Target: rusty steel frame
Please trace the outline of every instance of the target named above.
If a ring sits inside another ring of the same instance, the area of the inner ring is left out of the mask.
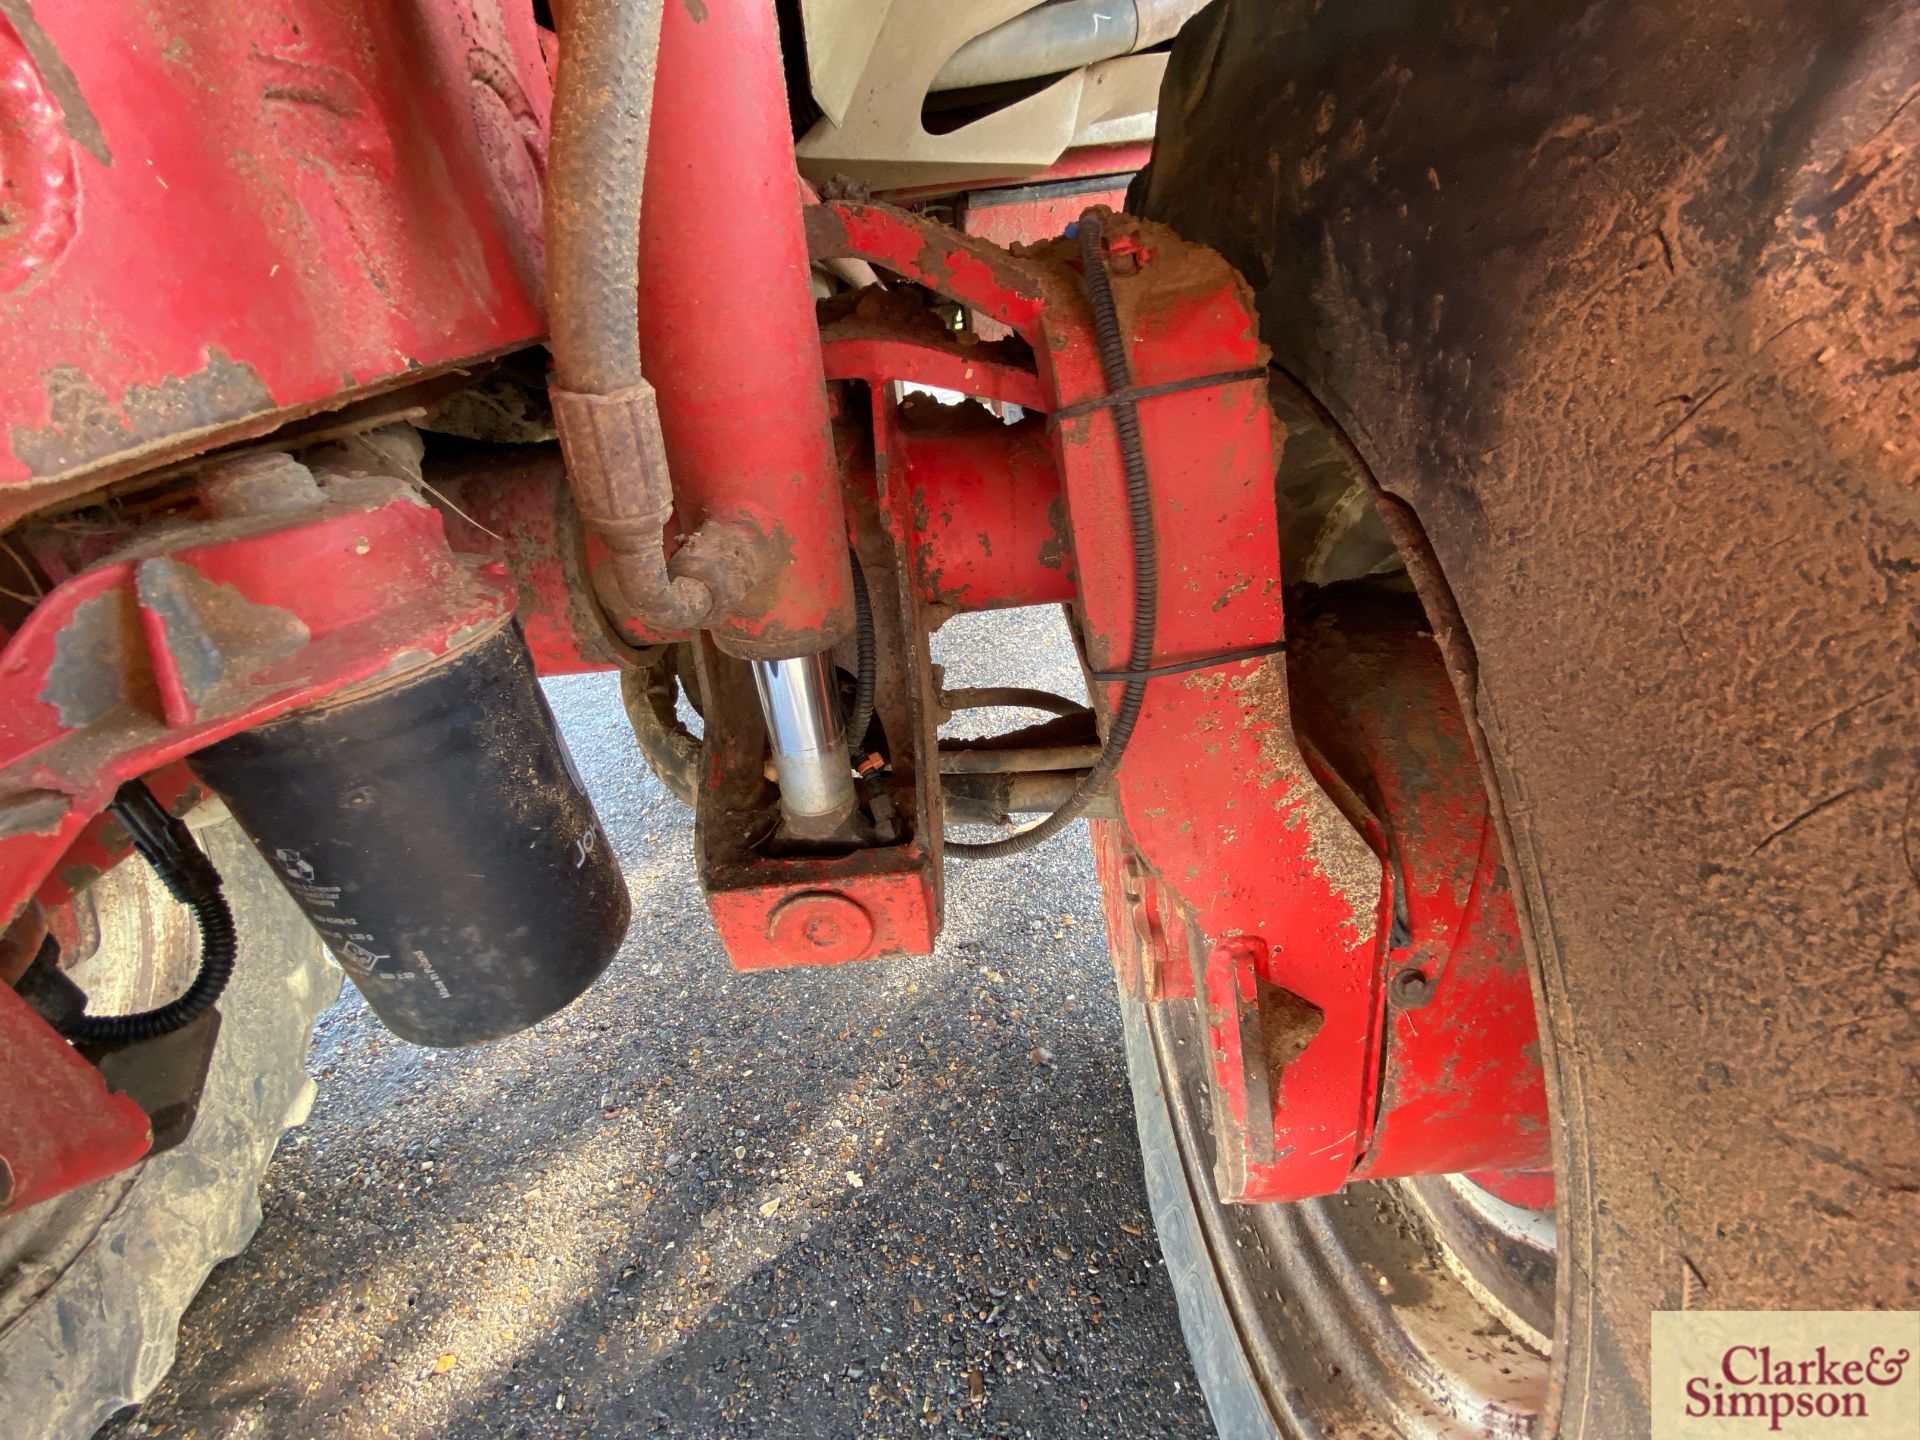
[[[1260,1201],[1328,1193],[1347,1180],[1457,1169],[1538,1171],[1546,1128],[1530,999],[1477,775],[1432,644],[1404,625],[1374,644],[1372,668],[1292,661],[1304,746],[1295,737],[1288,659],[1274,653],[1225,661],[1156,682],[1095,840],[1120,983],[1148,1000],[1199,996],[1208,1013],[1222,1195]],[[1067,247],[1015,256],[900,211],[843,205],[808,212],[817,255],[867,259],[1006,324],[1030,347],[1031,367],[1009,350],[972,354],[910,317],[843,319],[822,331],[826,373],[865,384],[845,395],[835,445],[853,541],[867,570],[885,665],[876,697],[891,766],[868,781],[892,815],[892,833],[835,853],[769,851],[777,798],[765,778],[766,738],[742,662],[701,637],[696,666],[707,728],[698,798],[699,865],[722,941],[741,968],[929,952],[940,927],[942,854],[936,698],[925,636],[950,612],[1070,601],[1091,671],[1112,671],[1128,651],[1131,595],[1131,562],[1115,444],[1087,306]],[[1119,216],[1110,222],[1115,289],[1140,386],[1208,382],[1141,402],[1160,548],[1162,664],[1267,646],[1286,637],[1271,481],[1278,436],[1255,370],[1262,356],[1235,276],[1215,255]],[[550,446],[438,477],[456,536],[486,554],[455,565],[432,513],[386,489],[346,523],[364,541],[378,517],[415,517],[410,539],[438,549],[437,573],[465,573],[499,612],[514,588],[541,667],[551,673],[619,665],[639,636],[617,634],[587,597],[595,569]],[[80,571],[15,637],[39,696],[80,591],[140,595],[141,569],[174,561],[161,555]],[[137,747],[100,785],[278,710],[228,713],[202,727],[160,647],[161,738]],[[931,375],[1039,412],[1012,426],[977,409],[895,399],[901,375]],[[339,518],[314,514],[227,543],[337,556]],[[28,848],[49,868],[70,834],[37,836]],[[377,563],[355,566],[362,588],[392,583]],[[1410,731],[1435,737],[1421,755],[1401,754]],[[283,561],[283,575],[320,573],[310,558]],[[1103,711],[1119,687],[1093,686]]]
[[[1216,1018],[1215,1077],[1245,1165],[1223,1188],[1250,1199],[1338,1188],[1357,1159],[1366,1094],[1365,1054],[1374,1018],[1364,986],[1377,865],[1313,782],[1285,724],[1285,663],[1270,655],[1155,684],[1118,780],[1118,801],[1131,840],[1207,944],[1203,969]],[[1168,395],[1141,408],[1141,429],[1153,473],[1162,598],[1158,635],[1164,662],[1277,642],[1283,635],[1272,491],[1275,434],[1260,384],[1245,380]],[[1009,327],[1032,347],[1048,413],[1099,399],[1107,390],[1078,278],[1064,252],[1023,258],[878,206],[815,212],[816,254],[857,257],[910,278]],[[1113,279],[1140,386],[1243,370],[1260,360],[1259,344],[1229,269],[1159,232],[1131,248],[1149,261]],[[1127,576],[1133,563],[1110,416],[1093,408],[1054,431],[1079,576]],[[1273,1107],[1248,1090],[1264,1048],[1243,1045],[1235,987],[1252,996],[1261,982],[1319,1012],[1318,1042],[1293,1059],[1284,1076],[1290,1152],[1272,1154]],[[1092,669],[1112,672],[1125,662],[1131,634],[1131,586],[1086,584],[1078,595],[1082,637]],[[1358,871],[1365,888],[1336,886],[1310,849],[1316,838],[1352,841],[1334,872]],[[1123,224],[1113,235],[1124,251],[1139,234]],[[1096,698],[1111,705],[1119,687],[1107,685]]]

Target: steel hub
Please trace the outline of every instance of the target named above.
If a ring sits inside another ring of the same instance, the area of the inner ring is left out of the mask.
[[[1205,1239],[1258,1385],[1283,1425],[1305,1435],[1526,1438],[1546,1401],[1555,1276],[1551,1217],[1510,1206],[1459,1176],[1352,1184],[1336,1195],[1287,1204],[1225,1205],[1213,1186],[1212,1102],[1190,1056],[1205,1052],[1207,1029],[1194,1001],[1170,1001],[1143,1007],[1147,1031]]]

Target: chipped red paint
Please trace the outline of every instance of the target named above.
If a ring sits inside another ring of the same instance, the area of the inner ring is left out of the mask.
[[[881,327],[865,326],[855,319],[823,326],[822,339],[827,379],[836,380],[871,380],[879,377],[946,389],[979,399],[1036,410],[1045,409],[1044,393],[1034,371],[995,356]]]
[[[1070,601],[1077,595],[1059,473],[1039,416],[1008,424],[978,407],[941,405],[921,396],[900,407],[896,457],[908,489],[913,571],[924,603],[968,612]]]
[[[809,207],[806,213],[807,238],[814,257],[857,258],[922,284],[974,310],[992,317],[1031,340],[1048,297],[1042,272],[996,246],[886,206],[841,204]]]
[[[968,191],[960,205],[961,226],[966,232],[1005,247],[1043,242],[1063,234],[1091,206],[1103,206],[1116,211],[1124,208],[1130,174],[1106,175],[1088,179]],[[1005,327],[985,316],[974,316],[974,327],[984,339],[995,339],[1005,333]]]
[[[923,880],[911,870],[877,870],[828,861],[806,864],[804,879],[781,878],[762,887],[738,883],[709,893],[710,907],[734,968],[748,970],[804,965],[834,965],[869,958],[930,953],[937,933]]]
[[[1380,997],[1377,1048],[1381,1084],[1356,1178],[1381,1178],[1478,1170],[1540,1170],[1550,1164],[1548,1114],[1532,991],[1514,906],[1476,759],[1452,685],[1416,602],[1354,598],[1327,600],[1293,627],[1290,663],[1296,722],[1353,806],[1383,862],[1374,986]]]
[[[520,446],[451,461],[430,470],[431,497],[442,506],[448,542],[456,551],[497,560],[511,573],[521,592],[517,612],[538,672],[548,676],[611,669],[623,662],[625,649],[684,638],[680,635],[644,630],[635,619],[615,623],[595,594],[612,594],[614,582],[607,570],[611,557],[603,538],[581,525],[557,446]]]
[[[1126,830],[1156,879],[1192,918],[1201,954],[1219,1078],[1245,1125],[1234,1137],[1246,1160],[1239,1198],[1281,1198],[1336,1190],[1352,1168],[1371,1083],[1364,1060],[1374,1007],[1369,989],[1375,868],[1308,772],[1289,729],[1284,663],[1272,656],[1214,667],[1153,684],[1118,780]],[[1284,636],[1272,478],[1278,440],[1261,381],[1241,381],[1166,396],[1139,406],[1140,429],[1151,475],[1159,569],[1158,658],[1166,663],[1270,643]],[[1220,257],[1156,231],[1154,264],[1113,279],[1137,386],[1240,370],[1265,360],[1244,291]],[[1132,552],[1110,415],[1098,411],[1068,420],[1057,433],[1079,575],[1115,578],[1115,584],[1081,584],[1086,644],[1095,669],[1124,668],[1132,633]],[[1244,1020],[1259,1009],[1241,994],[1254,977],[1319,1009],[1322,1027],[1304,1051],[1271,1080],[1271,1105],[1245,1107]],[[1091,340],[1065,341],[1081,307],[1051,309],[1049,343],[1036,348],[1066,404],[1107,391]],[[1132,223],[1116,217],[1111,238],[1124,239]]]
[[[869,778],[873,794],[885,797],[899,821],[899,834],[845,855],[768,854],[749,797],[757,787],[763,814],[770,788],[759,782],[767,756],[764,721],[741,667],[703,645],[697,647],[706,702],[704,767],[696,831],[701,878],[720,937],[735,968],[752,969],[930,953],[941,927],[943,895],[938,774],[934,763],[933,675],[922,633],[929,626],[910,576],[915,531],[897,431],[899,412],[884,384],[873,384],[867,396],[871,429],[865,437],[850,422],[841,428],[848,502],[873,604],[879,655],[875,710],[890,737],[889,772]],[[856,906],[865,923],[823,913],[830,897]],[[803,925],[782,908],[791,899],[808,896]]]
[[[1089,826],[1103,897],[1111,952],[1121,993],[1150,1003],[1195,998],[1194,970],[1185,920],[1128,841],[1123,827],[1110,821],[1093,821]]]
[[[551,94],[530,11],[494,0],[399,8],[372,0],[298,0],[272,7],[171,0],[75,0],[33,11],[47,43],[72,71],[66,94],[0,42],[0,60],[19,83],[0,93],[0,137],[34,129],[48,89],[62,105],[72,185],[46,192],[75,207],[79,225],[0,300],[0,521],[128,473],[454,364],[530,342],[542,334],[538,140]]]
[[[963,224],[966,232],[1003,246],[1041,242],[1060,235],[1090,206],[1103,206],[1116,211],[1124,207],[1129,176],[1123,175],[1077,184],[968,193],[963,211]]]

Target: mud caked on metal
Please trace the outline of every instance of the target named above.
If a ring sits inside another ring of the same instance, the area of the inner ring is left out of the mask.
[[[622,874],[537,683],[530,654],[517,623],[505,622],[483,636],[401,677],[370,685],[225,740],[193,756],[192,767],[226,802],[384,1024],[408,1041],[443,1048],[507,1036],[559,1011],[583,993],[611,962],[629,923],[630,903]]]

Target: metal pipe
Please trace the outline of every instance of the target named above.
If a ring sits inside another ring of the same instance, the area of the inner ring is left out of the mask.
[[[1088,769],[1100,759],[1101,747],[1097,744],[1018,748],[997,748],[941,749],[937,758],[941,775],[1034,772],[1052,772]]]
[[[678,528],[685,533],[715,522],[751,539],[743,551],[707,550],[696,542],[675,555],[672,573],[706,578],[714,566],[734,565],[749,577],[743,596],[709,624],[718,646],[748,660],[791,658],[826,650],[852,631],[853,609],[842,486],[834,451],[773,0],[694,5],[672,0],[663,17],[639,242],[639,331],[649,374],[657,381],[659,418],[672,471]]]
[[[1041,4],[975,37],[955,52],[935,76],[930,90],[946,91],[1056,74],[1132,51],[1139,26],[1132,0],[1064,0],[1060,3]]]
[[[975,37],[953,54],[936,76],[929,89],[937,92],[988,85],[1061,73],[1103,60],[1143,50],[1172,37],[1183,22],[1204,7],[1206,0],[1049,0]]]
[[[1084,714],[1089,710],[1088,704],[1046,691],[1023,687],[994,686],[990,687],[962,687],[940,690],[938,696],[940,708],[950,712],[981,709],[1030,709],[1060,717]]]
[[[948,775],[941,776],[945,819],[956,824],[1006,825],[1019,816],[1052,814],[1073,798],[1085,778],[1084,770],[1004,774]],[[1120,814],[1112,785],[1094,794],[1080,814],[1087,819],[1118,819]]]
[[[816,838],[834,831],[851,815],[855,802],[851,770],[830,657],[822,653],[794,658],[752,662],[751,672],[769,734],[782,808],[791,831]]]

